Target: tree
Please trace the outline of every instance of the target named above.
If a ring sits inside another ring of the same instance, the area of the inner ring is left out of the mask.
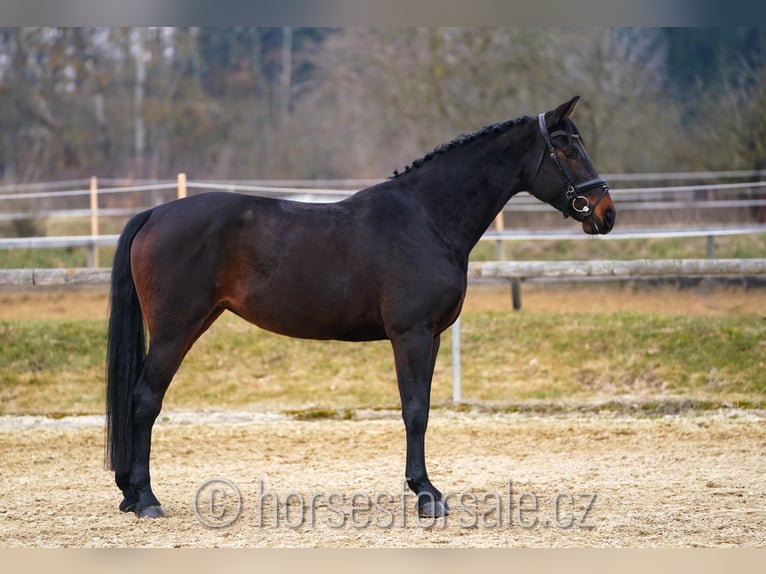
[[[602,172],[690,168],[713,161],[702,145],[688,146],[688,134],[694,132],[700,142],[714,141],[696,126],[716,125],[708,130],[731,143],[714,157],[723,158],[730,152],[737,157],[720,163],[753,164],[761,151],[757,115],[766,49],[766,31],[751,28],[726,30],[443,28],[366,29],[362,28],[0,28],[0,175],[8,182],[98,175],[169,178],[182,169],[201,177],[229,178],[384,177],[449,139],[487,124],[549,109],[575,94],[583,96],[576,118],[594,162]]]
[[[63,172],[80,166],[83,160],[78,138],[70,137],[73,125],[59,114],[60,109],[66,106],[72,92],[86,81],[88,73],[84,63],[85,42],[83,37],[85,32],[78,29],[33,28],[13,28],[0,31],[0,45],[6,57],[2,72],[2,84],[0,88],[0,129],[2,141],[2,163],[7,178],[25,180],[41,178],[48,167],[54,166]]]
[[[760,66],[766,57],[766,29],[760,28],[664,28],[657,32],[665,45],[666,85],[677,98],[685,101],[689,93],[702,90],[719,90],[726,87],[727,83],[734,82],[744,69]]]
[[[661,44],[652,31],[630,30],[489,29],[439,28],[435,29],[345,30],[328,42],[317,60],[324,80],[309,105],[326,110],[323,120],[335,126],[339,143],[353,138],[354,146],[346,157],[355,172],[368,175],[385,173],[404,164],[457,134],[525,113],[543,111],[576,94],[583,96],[576,121],[584,132],[589,152],[602,172],[666,168],[667,145],[675,140],[678,106],[664,98],[661,91],[663,54]],[[654,133],[652,138],[639,138],[649,124]]]

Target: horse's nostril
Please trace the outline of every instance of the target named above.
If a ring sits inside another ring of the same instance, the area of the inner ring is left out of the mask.
[[[603,218],[605,223],[610,229],[613,227],[616,217],[616,211],[610,207],[605,210]]]

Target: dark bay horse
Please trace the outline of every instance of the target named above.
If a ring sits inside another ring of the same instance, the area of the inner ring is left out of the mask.
[[[292,337],[354,341],[391,340],[406,436],[406,481],[418,498],[419,513],[430,516],[446,515],[449,507],[426,473],[424,442],[429,412],[431,381],[441,333],[457,319],[466,293],[468,254],[508,200],[523,189],[581,223],[586,234],[606,234],[613,228],[616,212],[605,181],[598,176],[583,147],[577,128],[570,118],[579,98],[574,98],[551,111],[486,127],[439,147],[389,179],[333,204],[311,204],[228,193],[207,193],[167,203],[132,217],[120,236],[112,272],[107,364],[107,461],[124,496],[119,509],[154,518],[164,514],[151,488],[149,467],[152,429],[168,386],[190,347],[226,309],[265,329]],[[145,342],[145,326],[149,336],[148,351]]]

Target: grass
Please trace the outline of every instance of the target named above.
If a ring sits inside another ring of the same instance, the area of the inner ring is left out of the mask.
[[[90,249],[85,247],[22,249],[0,250],[0,268],[64,268],[88,266]],[[0,222],[0,237],[35,236],[73,236],[90,234],[90,218],[73,218],[49,217],[30,221],[23,231],[18,229],[8,222]],[[101,235],[119,234],[125,222],[124,218],[101,217],[99,230]],[[100,265],[104,267],[110,267],[112,263],[114,247],[100,247],[99,251]]]
[[[74,247],[72,248],[57,248],[0,250],[0,268],[8,269],[21,268],[64,268],[87,267],[89,263],[89,247]],[[114,248],[108,247],[99,248],[100,267],[111,267],[113,259]]]
[[[66,413],[101,412],[97,405],[103,402],[103,389],[99,382],[103,380],[104,348],[105,336],[103,323],[96,321],[0,321],[0,363],[3,367],[0,377],[0,401],[3,413],[24,413],[29,412]]]
[[[548,405],[566,410],[585,404],[619,405],[632,402],[647,406],[638,410],[667,412],[683,405],[705,408],[726,403],[762,408],[766,406],[766,323],[759,315],[732,315],[719,317],[626,313],[607,314],[475,312],[462,316],[463,399],[470,404],[498,410],[523,410]],[[165,409],[244,409],[285,411],[303,419],[351,417],[354,409],[398,409],[398,399],[390,344],[384,341],[364,344],[294,340],[262,331],[233,316],[225,315],[199,340],[183,364],[166,397]],[[104,321],[70,320],[62,321],[0,321],[0,413],[5,414],[45,413],[54,415],[103,412]],[[431,395],[434,405],[449,405],[451,395],[450,336],[444,336]]]
[[[524,261],[529,260],[581,260],[608,259],[612,260],[645,259],[708,258],[707,237],[609,240],[595,236],[579,240],[535,241],[505,241],[503,247],[506,260]],[[737,236],[722,236],[714,238],[715,256],[719,258],[762,258],[766,252],[766,233]],[[498,259],[496,244],[492,241],[480,241],[470,256],[477,261],[486,261]]]

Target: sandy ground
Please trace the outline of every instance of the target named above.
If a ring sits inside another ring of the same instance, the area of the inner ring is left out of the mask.
[[[153,486],[168,516],[157,521],[117,512],[120,495],[102,464],[103,432],[98,417],[51,420],[34,417],[0,417],[0,540],[3,546],[103,547],[120,546],[200,547],[348,547],[446,546],[451,547],[632,547],[763,546],[766,542],[766,419],[763,412],[725,412],[646,419],[586,415],[568,416],[488,415],[439,411],[433,414],[427,442],[431,478],[451,499],[453,512],[446,520],[419,522],[413,510],[414,497],[402,495],[404,440],[402,425],[395,412],[355,421],[295,421],[283,417],[242,413],[166,415],[155,430]],[[202,484],[213,479],[228,481]]]

